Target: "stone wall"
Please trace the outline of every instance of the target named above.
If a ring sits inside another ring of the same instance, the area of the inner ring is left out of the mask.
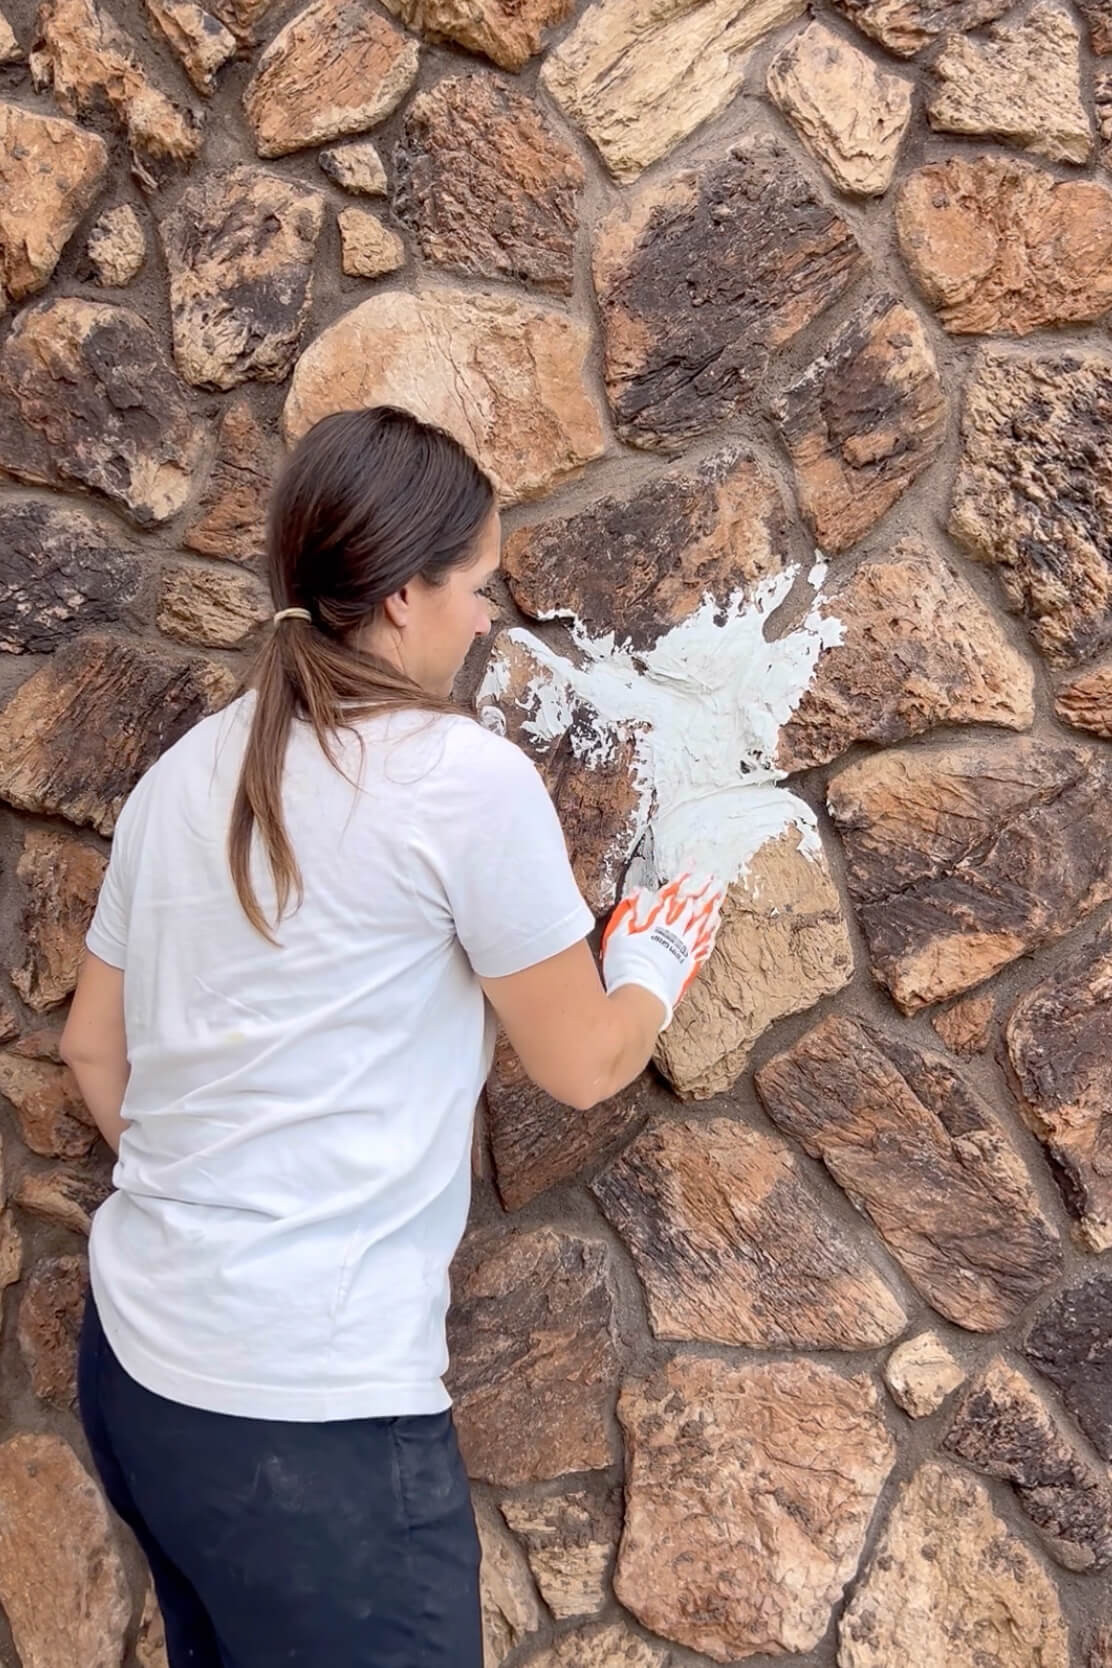
[[[547,1668],[665,1668],[788,1657],[811,1668],[1111,1668],[1112,1568],[1112,374],[1104,317],[1112,304],[1112,11],[1105,0],[836,0],[656,0],[470,0],[269,0],[0,0],[0,754],[2,1186],[0,1224],[0,1660],[9,1668],[102,1668],[164,1661],[141,1567],[88,1478],[74,1412],[73,1355],[89,1216],[108,1187],[108,1165],[55,1046],[115,817],[139,771],[235,687],[269,611],[259,577],[259,511],[279,447],[327,410],[382,398],[408,404],[466,437],[499,482],[509,531],[500,635],[466,669],[485,718],[534,752],[558,803],[583,889],[603,916],[650,820],[678,842],[699,780],[706,852],[736,858],[718,952],[639,1084],[586,1117],[553,1104],[499,1052],[476,1143],[476,1206],[455,1279],[453,1388],[483,1536],[489,1663]]]

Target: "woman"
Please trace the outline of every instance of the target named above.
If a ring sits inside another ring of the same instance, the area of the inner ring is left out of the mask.
[[[104,1138],[119,1152],[114,1194],[96,1215],[78,1384],[85,1430],[108,1496],[149,1557],[174,1668],[479,1668],[478,1542],[443,1378],[449,1267],[468,1215],[472,1113],[490,1062],[497,1019],[536,1084],[584,1113],[636,1077],[715,936],[719,892],[687,881],[621,903],[605,939],[602,984],[585,938],[594,922],[574,882],[555,812],[531,761],[451,703],[451,685],[473,641],[491,627],[484,591],[499,565],[500,524],[491,483],[457,442],[401,411],[382,408],[327,417],[295,449],[273,493],[267,537],[275,622],[248,695],[189,731],[141,780],[121,814],[62,1048]]]

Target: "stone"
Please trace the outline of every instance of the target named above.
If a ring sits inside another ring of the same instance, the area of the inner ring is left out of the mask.
[[[481,1602],[485,1668],[499,1668],[504,1659],[523,1639],[541,1626],[541,1612],[529,1567],[521,1548],[508,1532],[494,1505],[484,1499],[475,1499],[474,1508],[481,1553]]]
[[[1112,737],[1112,664],[1104,664],[1080,675],[1059,687],[1055,700],[1055,713],[1063,722],[1107,739]]]
[[[1091,1635],[1088,1644],[1087,1668],[1112,1668],[1112,1620],[1098,1625]]]
[[[180,374],[194,386],[229,389],[251,379],[267,382],[283,381],[292,369],[311,304],[313,265],[323,220],[323,195],[258,168],[237,166],[207,174],[186,190],[178,207],[159,226],[169,272],[173,349]]]
[[[1105,837],[1112,764],[1088,750],[1018,738],[996,745],[970,741],[931,752],[886,753],[844,768],[827,785],[827,805],[844,842],[849,887],[868,947],[873,976],[890,991],[900,1010],[909,1014],[972,989],[1018,957],[1069,932],[1112,895],[1112,855]]]
[[[0,1601],[6,1613],[18,1661],[25,1668],[116,1668],[123,1659],[131,1606],[126,1577],[104,1496],[65,1441],[56,1435],[21,1433],[0,1445]]]
[[[0,65],[12,65],[22,61],[24,54],[7,18],[0,14]]]
[[[973,995],[957,1001],[946,1009],[931,1015],[932,1026],[946,1046],[961,1058],[969,1058],[986,1050],[990,1044],[995,1017],[995,1001],[991,995]]]
[[[0,1043],[8,1042],[19,1033],[20,1021],[13,1006],[7,1002],[0,999]]]
[[[966,1373],[936,1332],[928,1331],[897,1345],[884,1364],[885,1380],[893,1397],[904,1411],[914,1418],[926,1417],[937,1411],[947,1396],[965,1380]]]
[[[824,168],[836,187],[855,196],[883,195],[891,183],[900,147],[911,119],[913,85],[906,77],[883,70],[862,50],[819,22],[814,22],[788,40],[769,66],[766,84],[770,97],[791,123],[806,148]]]
[[[893,1342],[909,1319],[901,1302],[858,1247],[828,1216],[823,1202],[804,1179],[787,1143],[728,1118],[701,1122],[655,1121],[590,1183],[594,1195],[630,1253],[645,1290],[651,1331],[658,1338],[705,1341],[763,1349],[863,1350]]]
[[[888,745],[945,724],[991,724],[1019,730],[1030,728],[1034,720],[1034,673],[1028,661],[1013,648],[995,616],[953,566],[915,538],[897,543],[886,557],[861,564],[846,579],[836,580],[817,604],[821,615],[842,622],[841,641],[822,648],[808,686],[780,734],[776,763],[789,772],[831,761],[859,740]]]
[[[1007,11],[1012,0],[835,0],[838,9],[866,34],[900,57],[912,57],[943,34],[960,33],[979,27]]]
[[[78,1342],[87,1286],[87,1271],[83,1260],[77,1256],[48,1257],[37,1263],[26,1281],[18,1316],[18,1337],[21,1352],[35,1395],[61,1411],[72,1410],[77,1400],[76,1371]]]
[[[216,74],[236,53],[238,46],[235,36],[195,0],[146,0],[146,12],[176,53],[195,88],[206,97],[214,92]]]
[[[1028,1360],[1057,1387],[1060,1396],[1103,1460],[1112,1462],[1112,1273],[1104,1272],[1079,1283],[1053,1297],[1038,1316],[1024,1343],[1024,1352]]]
[[[134,39],[94,0],[41,0],[30,62],[36,88],[51,86],[57,103],[68,116],[93,115],[107,107],[129,139],[135,170],[144,183],[153,188],[159,183],[154,164],[188,164],[199,152],[204,134],[198,113],[176,102],[152,81],[141,62]]]
[[[272,616],[273,603],[263,585],[247,575],[207,567],[177,566],[164,568],[157,615],[158,626],[165,634],[182,642],[218,648],[235,649],[248,645]]]
[[[25,1003],[38,1013],[59,1005],[73,992],[84,949],[84,939],[94,911],[107,862],[98,850],[68,835],[30,827],[26,832],[16,872],[26,897],[20,929],[21,963],[12,970],[12,982]]]
[[[1037,329],[1095,320],[1112,306],[1112,191],[1096,181],[1059,181],[1048,171],[1007,156],[952,157],[919,169],[904,182],[897,197],[896,222],[902,254],[916,284],[947,330],[954,334],[987,333],[1021,336]]]
[[[275,0],[209,0],[209,10],[235,37],[239,45],[249,47],[255,43],[259,25],[266,13],[272,9]]]
[[[1088,1461],[1060,1422],[1054,1418],[1029,1378],[998,1355],[983,1367],[956,1407],[942,1444],[943,1449],[983,1474],[1009,1481],[1051,1556],[1068,1569],[1076,1571],[1101,1570],[1112,1563],[1112,1481]]]
[[[0,100],[0,301],[19,302],[47,285],[68,240],[102,188],[109,154],[102,138],[59,118],[45,116]]]
[[[705,122],[720,114],[741,90],[753,47],[766,35],[805,10],[803,0],[666,0],[654,5],[645,0],[600,0],[585,11],[573,31],[546,57],[540,80],[568,119],[586,132],[615,178],[626,183],[669,152]]]
[[[574,0],[474,0],[465,8],[455,0],[383,0],[387,9],[434,44],[449,42],[485,56],[505,70],[518,71],[540,50],[546,31],[564,22],[574,8]]]
[[[23,481],[102,494],[139,526],[149,527],[170,519],[184,506],[202,444],[202,431],[189,412],[183,388],[165,358],[152,328],[131,309],[76,297],[58,297],[20,312],[0,350],[0,469]]]
[[[501,1512],[511,1530],[523,1541],[531,1571],[545,1603],[557,1620],[595,1615],[602,1611],[609,1598],[609,1574],[621,1527],[620,1502],[613,1492],[581,1488],[540,1499],[506,1499],[501,1502]]]
[[[612,1622],[558,1635],[550,1647],[530,1659],[530,1668],[672,1668],[674,1656],[659,1644],[635,1634],[621,1622]]]
[[[100,526],[80,511],[44,500],[8,498],[0,502],[0,653],[50,653],[83,630],[126,620],[139,588],[142,568],[125,540]]]
[[[42,815],[60,815],[108,836],[130,791],[141,776],[167,748],[199,720],[223,706],[237,690],[237,679],[229,669],[208,661],[175,659],[134,643],[89,635],[65,647],[18,689],[0,713],[0,797],[16,807]]]
[[[921,321],[900,299],[886,294],[867,303],[838,330],[823,353],[777,399],[773,408],[794,466],[800,504],[823,551],[844,553],[869,531],[938,456],[945,434],[948,409],[935,358]]]
[[[395,403],[448,430],[470,450],[491,476],[504,503],[541,496],[604,452],[605,440],[584,367],[591,343],[588,327],[554,309],[507,295],[444,287],[412,295],[396,289],[372,296],[323,331],[300,357],[283,413],[284,436],[292,444],[325,414],[380,403]]]
[[[1091,49],[1096,54],[1105,56],[1112,52],[1112,5],[1109,0],[1078,0],[1078,9],[1086,25]]]
[[[1057,1233],[1042,1211],[1028,1173],[1002,1124],[941,1054],[930,1053],[850,1017],[831,1016],[760,1068],[754,1082],[772,1120],[824,1164],[857,1209],[869,1218],[913,1286],[944,1317],[969,1330],[985,1333],[1010,1324],[1061,1272],[1063,1257]]]
[[[0,1052],[0,1095],[6,1098],[14,1110],[24,1143],[34,1153],[44,1157],[74,1159],[89,1154],[97,1139],[97,1131],[79,1093],[75,1079],[68,1068],[50,1062],[25,1058],[8,1049]]]
[[[348,276],[375,278],[394,271],[404,265],[406,254],[405,246],[398,234],[384,225],[377,215],[356,207],[349,207],[340,211],[337,217],[341,240],[341,270]]]
[[[206,556],[250,563],[263,554],[266,510],[272,478],[276,467],[276,449],[264,434],[245,397],[239,397],[226,407],[220,421],[213,465],[181,542],[186,548]]]
[[[594,279],[603,328],[605,381],[618,435],[631,444],[675,450],[743,413],[763,378],[770,353],[786,344],[843,294],[865,269],[865,258],[852,232],[776,141],[761,136],[745,138],[714,162],[643,184],[599,226],[593,256]]]
[[[615,1580],[616,1597],[649,1631],[721,1662],[756,1654],[806,1652],[818,1643],[860,1559],[872,1515],[895,1457],[895,1446],[885,1427],[875,1387],[867,1376],[846,1377],[809,1360],[737,1366],[720,1360],[680,1354],[643,1380],[629,1379],[622,1387],[617,1410],[627,1444],[626,1515]]]
[[[505,1209],[516,1211],[545,1190],[572,1179],[607,1155],[639,1125],[644,1116],[646,1078],[639,1078],[626,1089],[592,1108],[589,1117],[560,1103],[532,1083],[506,1039],[500,1035],[486,1088],[487,1130],[492,1151],[496,1184]]]
[[[97,220],[88,239],[87,254],[99,284],[108,287],[126,287],[138,274],[146,260],[146,240],[143,227],[135,210],[130,204],[124,203],[105,211]]]
[[[43,1170],[24,1170],[14,1193],[15,1202],[26,1212],[62,1228],[88,1236],[93,1215],[112,1191],[111,1164],[95,1156],[81,1163],[56,1163]]]
[[[10,1211],[0,1210],[0,1316],[5,1290],[19,1281],[22,1272],[23,1260],[22,1238]]]
[[[927,98],[927,117],[935,130],[989,136],[1057,162],[1085,163],[1093,149],[1091,122],[1080,94],[1080,31],[1066,8],[1049,0],[1041,0],[1017,24],[997,23],[983,41],[952,34],[931,66],[934,85]]]
[[[1067,1625],[1052,1581],[1023,1541],[995,1511],[983,1484],[930,1460],[902,1487],[866,1570],[839,1623],[838,1668],[886,1668],[912,1662],[936,1668],[1069,1668],[1070,1658]]]
[[[377,148],[372,141],[362,139],[320,152],[318,161],[325,174],[340,188],[353,194],[372,196],[386,195],[388,188],[387,176]]]
[[[165,1627],[153,1589],[148,1587],[145,1597],[135,1649],[138,1668],[169,1668],[166,1646]]]
[[[405,114],[401,140],[395,150],[395,212],[414,230],[421,255],[438,266],[478,277],[524,282],[565,295],[572,294],[579,197],[586,181],[583,165],[537,104],[490,76],[472,73],[443,79],[413,99]]]
[[[312,0],[287,23],[265,49],[243,96],[244,109],[260,156],[275,157],[364,131],[384,120],[402,100],[416,79],[419,47],[372,9],[369,0]]]
[[[453,1306],[448,1323],[451,1364],[448,1380],[463,1455],[471,1478],[505,1486],[607,1467],[614,1461],[606,1423],[619,1370],[607,1248],[601,1243],[546,1227],[516,1234],[475,1235],[465,1242],[452,1271]]]

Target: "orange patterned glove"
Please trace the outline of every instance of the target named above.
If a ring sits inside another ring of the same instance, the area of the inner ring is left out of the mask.
[[[666,1008],[662,1031],[672,1020],[674,1008],[713,949],[726,887],[710,877],[685,873],[658,889],[637,887],[618,903],[607,924],[602,943],[603,980],[608,993],[628,984],[640,985],[659,998]]]

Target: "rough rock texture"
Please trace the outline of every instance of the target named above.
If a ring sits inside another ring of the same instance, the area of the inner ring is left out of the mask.
[[[914,1418],[926,1417],[935,1412],[949,1394],[964,1381],[967,1374],[935,1332],[926,1332],[899,1344],[888,1357],[884,1369],[885,1380],[893,1397],[904,1411]]]
[[[388,190],[387,176],[379,152],[372,141],[362,140],[335,147],[320,153],[318,160],[323,171],[339,187],[353,194],[374,196],[385,195]]]
[[[521,1548],[507,1530],[494,1505],[484,1499],[477,1499],[474,1505],[481,1555],[481,1601],[484,1647],[484,1668],[498,1668],[506,1656],[528,1635],[537,1631],[541,1624],[541,1611],[527,1561]]]
[[[547,31],[563,22],[574,8],[574,0],[475,0],[465,8],[455,0],[384,0],[385,7],[432,42],[452,42],[472,52],[483,54],[505,70],[518,71],[539,50]]]
[[[63,1439],[45,1434],[20,1434],[0,1445],[0,1596],[22,1668],[119,1668],[131,1609],[126,1579],[107,1508],[99,1488]]]
[[[162,579],[157,618],[158,627],[167,635],[183,642],[218,648],[242,648],[256,636],[261,626],[271,619],[274,605],[264,587],[248,576],[207,567],[181,566],[165,570]]]
[[[892,1668],[893,1664],[916,1663],[940,1668],[1070,1668],[1068,1631],[1055,1590],[1041,1564],[994,1510],[983,1485],[933,1461],[924,1464],[902,1488],[869,1564],[842,1618],[839,1630],[838,1668]]]
[[[1008,9],[1010,0],[834,0],[839,9],[865,33],[899,56],[911,58],[940,35],[971,30],[998,17]]]
[[[234,674],[213,662],[183,660],[112,639],[89,636],[67,646],[21,686],[0,713],[0,798],[27,811],[60,816],[110,835],[125,798],[142,774],[169,745],[201,718],[225,704],[235,690]]]
[[[136,1644],[136,1657],[139,1668],[168,1668],[164,1623],[152,1588],[148,1588],[144,1602]]]
[[[214,91],[216,73],[237,53],[238,45],[235,36],[195,0],[146,0],[148,14],[174,50],[196,89],[207,97]]]
[[[10,1211],[0,1211],[0,1317],[3,1313],[4,1292],[20,1280],[23,1267],[23,1253],[22,1238]]]
[[[995,999],[986,994],[969,996],[956,1002],[946,1009],[931,1015],[931,1023],[936,1032],[949,1049],[960,1057],[968,1058],[987,1049],[991,1040],[996,1011]]]
[[[911,119],[913,86],[907,78],[881,69],[866,53],[821,23],[816,21],[790,39],[770,64],[766,82],[769,94],[794,127],[807,149],[821,163],[837,188],[854,195],[883,195],[892,181],[899,149]]]
[[[294,442],[318,419],[332,411],[379,403],[397,403],[446,428],[471,449],[493,478],[505,502],[538,496],[603,452],[605,444],[600,421],[583,373],[589,340],[584,326],[557,311],[504,295],[444,288],[414,296],[395,290],[371,297],[322,332],[298,361],[282,418],[287,439]]]
[[[1088,1642],[1088,1654],[1086,1658],[1086,1668],[1112,1668],[1112,1620],[1097,1627],[1092,1634]]]
[[[210,0],[209,9],[216,18],[228,28],[242,47],[254,44],[259,32],[259,26],[266,14],[274,6],[275,0]]]
[[[947,330],[956,333],[993,333],[1019,336],[1043,327],[1095,320],[1112,305],[1112,191],[1096,181],[1059,181],[1051,172],[1011,158],[958,156],[919,169],[904,184],[897,199],[896,222],[901,251],[915,281]]]
[[[1062,1398],[1102,1458],[1112,1463],[1112,1273],[1102,1272],[1071,1287],[1052,1299],[1044,1308],[1026,1338],[1025,1353],[1033,1365],[1055,1384]]]
[[[615,1583],[619,1600],[651,1631],[722,1662],[758,1652],[797,1652],[811,1649],[825,1633],[831,1612],[859,1561],[870,1519],[896,1452],[879,1412],[877,1392],[867,1377],[846,1378],[810,1361],[743,1366],[680,1354],[644,1381],[627,1380],[617,1406],[627,1445],[627,1509]]]
[[[260,59],[244,95],[244,109],[260,156],[274,157],[369,129],[389,115],[408,92],[417,74],[419,47],[374,11],[367,0],[311,0],[274,38]]]
[[[449,1348],[453,1360],[448,1379],[463,1454],[472,1478],[508,1485],[610,1466],[613,1458],[605,1418],[619,1373],[607,1250],[602,1243],[544,1228],[514,1235],[477,1235],[463,1246],[452,1271],[454,1309],[449,1315]]]
[[[1041,1211],[1031,1180],[1002,1125],[941,1055],[929,1053],[850,1018],[831,1017],[756,1072],[756,1086],[769,1115],[813,1157],[820,1158],[854,1204],[868,1216],[916,1289],[945,1317],[972,1331],[992,1331],[1013,1321],[1062,1269],[1062,1255],[1056,1231]]]
[[[787,771],[801,770],[837,757],[857,740],[890,744],[943,724],[982,723],[1028,729],[1035,718],[1033,669],[1009,643],[999,621],[954,568],[914,538],[897,544],[886,558],[861,564],[847,579],[835,582],[825,594],[820,611],[842,622],[842,642],[823,648],[808,687],[791,718],[781,729],[777,763]]]
[[[481,277],[524,281],[561,294],[571,294],[579,196],[586,174],[577,156],[536,103],[489,76],[471,75],[445,78],[413,99],[406,112],[401,141],[395,151],[395,211],[414,228],[420,253],[440,267]]]
[[[599,1614],[608,1597],[608,1580],[621,1526],[621,1506],[616,1494],[597,1488],[581,1488],[541,1499],[503,1500],[500,1508],[508,1526],[522,1540],[532,1573],[545,1602],[557,1620]]]
[[[79,511],[42,499],[0,500],[0,651],[11,654],[51,652],[88,627],[112,624],[126,619],[139,587],[141,567],[124,540]]]
[[[620,1621],[561,1634],[550,1647],[532,1658],[529,1668],[670,1668],[674,1660],[672,1654],[661,1646],[635,1634]]]
[[[181,540],[186,547],[202,555],[249,563],[263,552],[266,503],[276,462],[275,449],[258,424],[245,397],[240,397],[226,406],[221,417],[214,460],[194,513]]]
[[[593,1193],[630,1251],[646,1292],[650,1325],[656,1337],[715,1342],[766,1349],[870,1349],[894,1340],[908,1320],[901,1302],[851,1239],[828,1217],[822,1196],[811,1189],[786,1143],[728,1118],[704,1122],[655,1122],[591,1183]]]
[[[379,277],[396,270],[404,264],[406,256],[405,246],[398,234],[390,229],[373,213],[356,207],[349,207],[340,211],[337,217],[341,240],[341,266],[345,275],[369,278]]]
[[[66,1068],[48,1061],[25,1058],[12,1051],[0,1051],[0,1094],[12,1105],[23,1141],[30,1151],[44,1157],[72,1159],[81,1157],[91,1151],[98,1133],[80,1096],[72,1073]]]
[[[130,204],[124,203],[105,211],[97,220],[90,234],[87,247],[87,255],[99,283],[106,287],[125,287],[138,275],[146,260],[146,236],[137,212]]]
[[[1101,665],[1069,681],[1058,689],[1055,701],[1055,710],[1058,717],[1070,725],[1105,738],[1112,738],[1112,665]]]
[[[1097,55],[1106,55],[1112,52],[1112,7],[1107,0],[1078,0],[1077,8],[1086,24],[1090,47]]]
[[[102,494],[140,526],[148,527],[172,517],[185,504],[203,438],[185,402],[184,392],[150,327],[131,309],[74,297],[43,301],[19,314],[0,350],[0,468],[22,480]]]
[[[860,539],[935,460],[944,436],[948,408],[934,356],[921,321],[901,300],[889,294],[869,302],[838,331],[823,355],[786,389],[774,408],[793,461],[800,503],[823,550],[839,554]]]
[[[21,62],[24,55],[17,39],[6,17],[0,14],[0,66],[6,66]]]
[[[997,23],[986,40],[974,40],[960,35],[948,37],[932,68],[936,85],[928,100],[927,111],[931,126],[942,131],[992,136],[1058,162],[1084,162],[1092,152],[1092,127],[1080,93],[1080,32],[1065,6],[1041,0],[1017,24]]]
[[[36,1265],[25,1285],[19,1311],[18,1334],[20,1349],[36,1396],[63,1411],[76,1405],[76,1365],[78,1341],[85,1300],[87,1273],[83,1259],[73,1256],[46,1258]]]
[[[1017,738],[1004,744],[964,743],[931,753],[885,754],[845,768],[828,784],[827,804],[846,847],[848,882],[868,945],[873,973],[907,1014],[970,989],[1025,952],[1063,935],[1112,895],[1112,857],[1105,834],[1112,763],[1082,748],[1053,746]]]
[[[0,100],[0,300],[19,301],[44,287],[49,282],[64,246],[101,189],[108,163],[108,149],[100,137],[57,118],[40,115]]]
[[[84,936],[92,916],[106,864],[103,855],[84,842],[52,831],[28,829],[16,872],[26,899],[21,922],[21,941],[25,951],[20,965],[12,971],[12,982],[28,1007],[41,1012],[62,1002],[73,991],[83,951]]]
[[[764,373],[770,351],[787,343],[847,289],[864,269],[864,257],[848,225],[823,201],[780,144],[761,136],[740,141],[724,158],[702,168],[647,182],[600,226],[593,253],[594,278],[603,324],[606,384],[618,434],[632,445],[676,449],[742,411]]]
[[[601,0],[583,13],[576,27],[546,59],[540,80],[570,120],[585,131],[616,178],[627,182],[665,155],[704,122],[719,114],[741,90],[752,47],[765,35],[804,10],[803,0],[667,0],[661,5],[642,0]]]
[[[95,1154],[80,1163],[55,1163],[44,1169],[24,1171],[13,1194],[15,1202],[26,1212],[59,1226],[87,1236],[90,1230],[93,1213],[112,1191],[111,1163]]]
[[[170,278],[171,317],[175,358],[182,377],[196,386],[229,389],[248,380],[283,381],[291,371],[311,301],[313,264],[323,219],[324,199],[318,193],[260,169],[240,166],[209,174],[185,193],[177,209],[162,222],[160,230]]]

